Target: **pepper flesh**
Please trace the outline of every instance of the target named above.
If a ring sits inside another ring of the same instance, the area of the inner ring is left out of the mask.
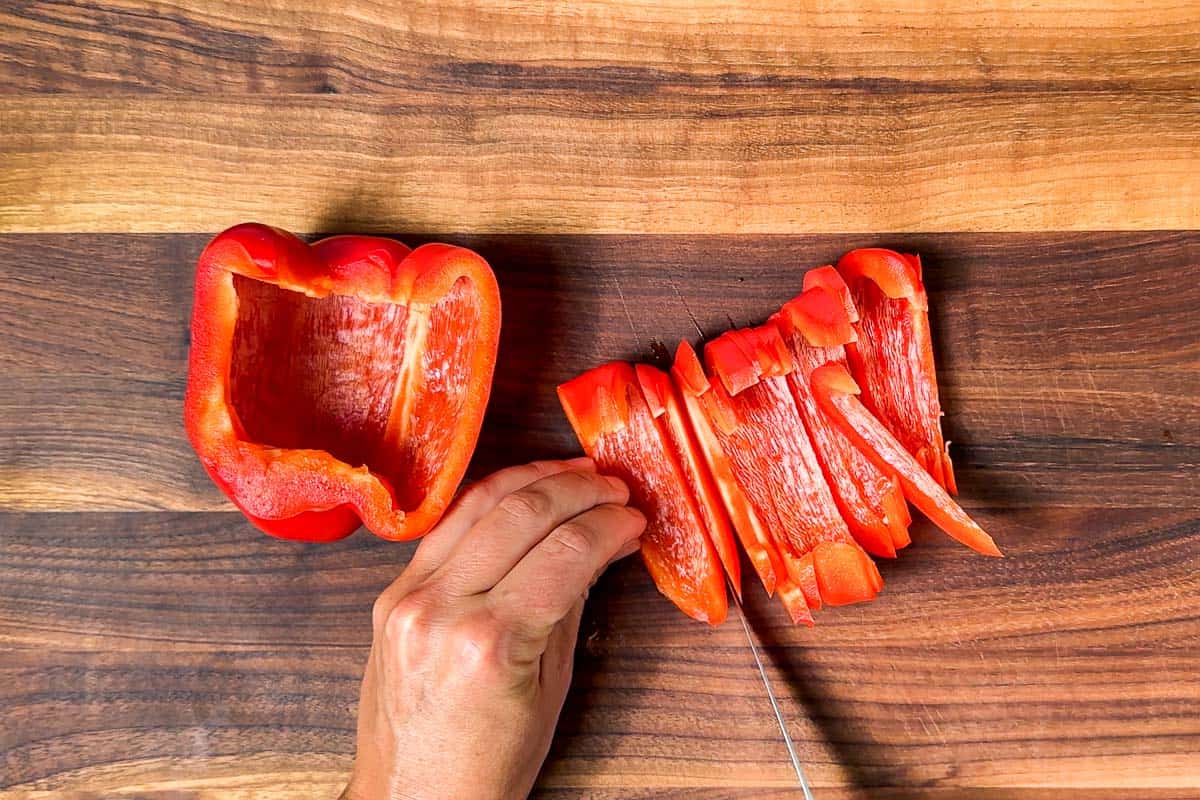
[[[206,247],[197,265],[185,421],[189,439],[210,476],[250,520],[272,536],[321,542],[345,537],[362,524],[384,539],[412,539],[428,531],[442,516],[464,474],[480,430],[490,388],[499,336],[500,304],[496,281],[485,260],[467,249],[438,244],[415,249],[378,237],[337,236],[309,245],[289,233],[262,225],[245,223],[221,233]]]
[[[643,372],[644,379],[655,386],[653,398],[664,411],[656,418],[652,404],[648,402],[633,366],[622,362],[612,362],[587,372],[557,387],[560,402],[585,452],[594,459],[600,471],[623,479],[630,489],[631,503],[645,514],[648,524],[641,538],[641,553],[658,590],[689,616],[716,626],[728,615],[725,576],[709,524],[720,509],[705,510],[692,491],[685,461],[669,429],[660,423],[671,399],[663,397],[657,376]]]
[[[771,319],[789,348],[797,368],[787,376],[788,384],[838,507],[854,538],[871,554],[882,557],[895,557],[896,550],[910,543],[907,527],[911,521],[898,480],[888,472],[878,469],[820,410],[810,389],[809,378],[813,370],[827,363],[845,364],[845,345],[854,342],[855,333],[842,298],[822,284],[814,285],[786,304]]]
[[[814,371],[811,378],[813,392],[819,404],[851,440],[855,441],[864,454],[882,469],[890,469],[898,476],[907,498],[937,526],[953,538],[982,554],[992,556],[1002,555],[992,538],[972,520],[880,421],[875,418],[857,398],[860,389],[848,371],[840,365],[828,364]]]
[[[851,371],[863,389],[863,401],[941,486],[953,494],[957,492],[953,469],[941,428],[942,411],[939,401],[928,313],[928,299],[922,282],[920,258],[876,247],[851,251],[839,260],[837,267],[858,310],[857,341],[847,347]]]
[[[827,542],[838,542],[860,551],[836,506],[785,379],[796,368],[790,354],[773,324],[731,331],[712,341],[704,348],[710,382],[707,407],[720,451],[728,458],[736,482],[761,521],[783,566],[789,586],[802,587],[807,578],[801,560]],[[866,555],[857,563],[861,573],[874,575],[846,582],[834,592],[838,603],[871,600],[877,592],[877,570]]]

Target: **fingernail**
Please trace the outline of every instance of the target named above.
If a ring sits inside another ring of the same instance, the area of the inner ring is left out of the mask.
[[[626,510],[639,526],[639,537],[645,530],[645,529],[648,524],[648,520],[644,513],[638,509],[631,506],[626,506]]]
[[[614,558],[619,559],[627,557],[639,551],[640,549],[640,539],[634,539],[624,543]]]
[[[575,467],[591,469],[595,468],[594,461],[589,457],[583,456],[565,460],[563,463]]]

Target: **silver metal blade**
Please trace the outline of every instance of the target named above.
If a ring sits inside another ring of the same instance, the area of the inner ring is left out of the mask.
[[[736,608],[751,651],[767,694],[789,756],[805,800],[815,800],[807,781],[799,758],[787,727],[757,646],[740,601],[735,593],[732,593],[734,604]]]

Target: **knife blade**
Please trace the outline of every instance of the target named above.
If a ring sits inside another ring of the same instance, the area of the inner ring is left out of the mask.
[[[785,744],[793,768],[805,800],[815,800],[805,776],[800,760],[784,719],[752,632],[748,623],[744,610],[736,592],[732,592],[735,606],[763,684]]]

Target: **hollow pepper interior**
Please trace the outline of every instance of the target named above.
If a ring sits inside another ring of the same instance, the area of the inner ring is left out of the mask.
[[[469,361],[454,356],[479,334],[480,314],[465,278],[460,278],[446,296],[427,307],[368,301],[351,295],[312,296],[236,273],[232,278],[239,301],[230,368],[229,398],[247,440],[267,446],[289,449],[320,449],[353,466],[365,466],[390,486],[398,510],[417,508],[453,445],[454,426],[446,424],[461,415],[470,385]]]

